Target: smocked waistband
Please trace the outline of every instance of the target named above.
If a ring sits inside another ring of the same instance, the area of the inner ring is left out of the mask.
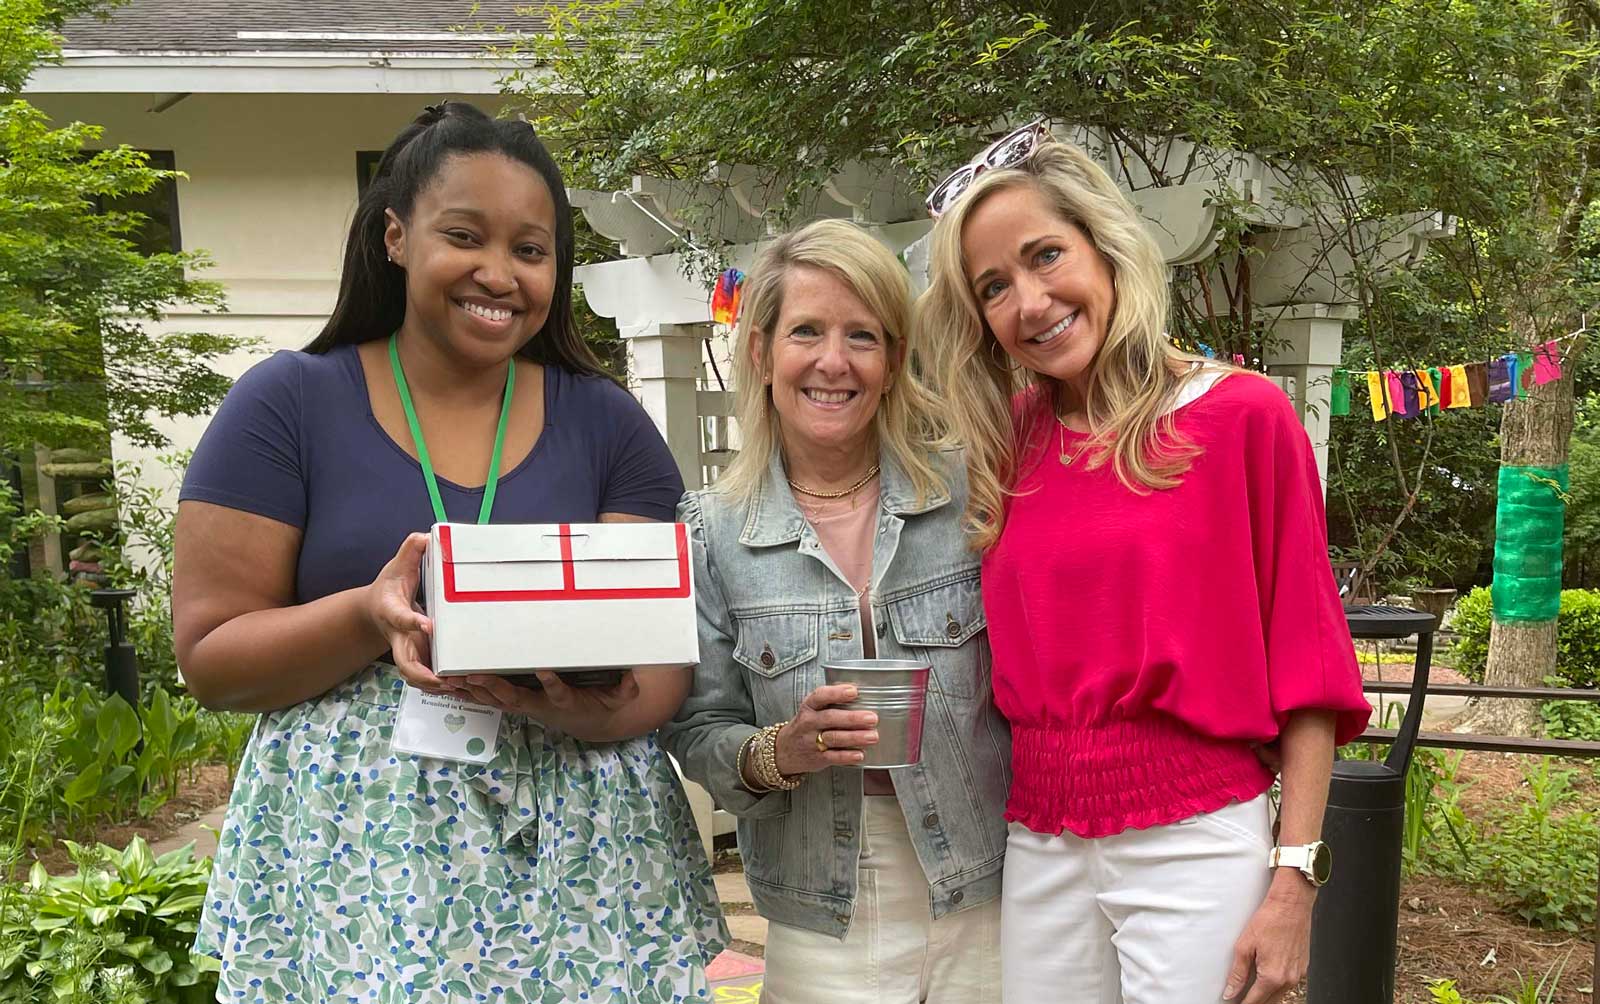
[[[1108,836],[1129,829],[1163,825],[1259,796],[1275,779],[1246,741],[1205,737],[1176,719],[1154,715],[1137,720],[1115,721],[1092,726],[1068,725],[1037,727],[1012,725],[1013,780],[1005,817],[1036,832],[1054,834],[1066,830],[1085,838]]]

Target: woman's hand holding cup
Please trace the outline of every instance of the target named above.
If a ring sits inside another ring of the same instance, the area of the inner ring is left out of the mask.
[[[870,711],[854,711],[838,706],[852,703],[858,696],[857,688],[851,684],[820,686],[807,695],[795,716],[778,732],[776,753],[778,772],[790,776],[810,773],[834,766],[859,766],[864,758],[863,750],[879,742],[877,730],[878,715]]]

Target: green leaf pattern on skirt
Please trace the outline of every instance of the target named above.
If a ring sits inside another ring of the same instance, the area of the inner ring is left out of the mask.
[[[262,717],[247,748],[223,827],[196,950],[222,960],[219,1001],[409,1004],[421,1000],[532,1002],[589,1001],[649,1004],[711,999],[703,966],[725,946],[728,936],[689,806],[671,763],[651,735],[611,745],[581,743],[515,714],[503,716],[497,757],[487,765],[458,764],[390,752],[389,743],[402,682],[390,665],[376,664],[321,698]]]

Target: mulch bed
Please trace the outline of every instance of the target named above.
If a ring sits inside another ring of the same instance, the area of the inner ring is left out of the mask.
[[[1525,976],[1536,982],[1559,965],[1563,969],[1552,1003],[1557,1004],[1589,1004],[1593,997],[1594,932],[1572,935],[1538,929],[1496,909],[1491,899],[1479,891],[1447,880],[1423,876],[1404,882],[1399,927],[1396,1001],[1400,1004],[1427,1004],[1432,1000],[1426,988],[1430,979],[1454,979],[1458,990],[1467,1000],[1480,1000],[1496,993],[1515,997]]]
[[[177,796],[158,809],[147,819],[137,818],[113,824],[102,825],[87,834],[57,834],[82,844],[102,843],[121,849],[138,836],[153,844],[171,836],[206,813],[226,803],[231,793],[230,770],[225,764],[198,766],[193,778],[180,784]],[[50,874],[70,873],[75,868],[65,847],[57,840],[46,847],[36,848],[20,868],[24,875],[35,859],[43,863]]]

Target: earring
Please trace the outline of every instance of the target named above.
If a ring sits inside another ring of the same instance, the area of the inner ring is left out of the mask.
[[[988,343],[988,351],[992,361],[999,368],[1013,371],[1019,368],[1019,364],[1004,353],[996,355],[996,349],[999,348],[998,343],[991,338]]]

